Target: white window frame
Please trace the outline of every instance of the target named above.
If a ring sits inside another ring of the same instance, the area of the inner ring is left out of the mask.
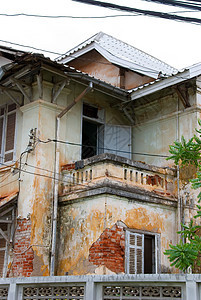
[[[4,108],[4,113],[1,117],[0,115],[0,119],[3,119],[3,127],[2,138],[2,142],[0,152],[0,163],[4,163],[5,161],[5,155],[11,153],[13,153],[13,159],[10,161],[6,161],[6,163],[9,163],[15,160],[16,146],[16,136],[17,112],[17,108],[16,108],[8,113],[8,106],[13,104],[14,103],[10,103],[8,104],[7,104],[0,106],[0,109]],[[14,145],[13,149],[6,151],[5,152],[6,142],[7,122],[8,118],[8,116],[12,114],[15,113],[15,124],[14,141]]]
[[[125,273],[130,274],[130,248],[137,250],[137,249],[141,249],[142,251],[142,273],[140,274],[144,274],[144,237],[145,235],[149,235],[154,237],[154,263],[154,267],[155,271],[154,274],[159,274],[160,272],[160,253],[161,255],[160,246],[161,243],[160,238],[160,234],[156,233],[148,232],[137,230],[126,230],[125,257]],[[133,274],[138,274],[137,271],[137,254],[136,256],[137,251],[135,251],[135,273]],[[142,246],[138,246],[137,243],[137,237],[141,237],[142,239]],[[135,238],[135,245],[131,245],[130,243],[130,239],[131,235]]]

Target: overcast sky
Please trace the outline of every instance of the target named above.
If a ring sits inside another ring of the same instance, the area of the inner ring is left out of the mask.
[[[172,21],[157,18],[141,16],[133,16],[117,17],[102,19],[68,19],[60,18],[54,19],[30,17],[21,16],[17,17],[0,16],[1,31],[0,38],[2,40],[52,51],[63,54],[68,50],[87,39],[98,32],[102,31],[126,42],[133,46],[142,50],[154,56],[179,69],[201,62],[201,25],[195,25],[182,22]],[[22,13],[43,15],[88,16],[90,17],[123,14],[119,11],[101,8],[84,4],[77,3],[70,0],[59,0],[55,1],[39,0],[30,1],[24,0],[8,0],[1,2],[1,7],[0,14],[7,14]],[[105,2],[110,2],[144,9],[166,11],[166,12],[185,11],[181,8],[150,4],[143,0],[105,0]],[[190,13],[186,12],[181,15],[201,18],[201,13],[192,12]],[[25,50],[32,50],[27,48],[21,48],[17,46],[6,44],[0,41],[2,45]],[[54,58],[57,56],[44,53],[48,57]]]

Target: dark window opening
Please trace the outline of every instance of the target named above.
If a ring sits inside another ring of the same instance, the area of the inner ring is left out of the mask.
[[[97,154],[97,142],[98,124],[90,122],[87,121],[83,119],[82,134],[82,159],[88,158]]]
[[[98,119],[98,109],[99,108],[95,107],[85,104],[83,104],[83,115],[87,117]]]
[[[155,256],[154,258],[155,250],[155,245],[154,243],[155,239],[154,237],[149,235],[145,235],[144,238],[144,274],[151,274],[155,272],[154,270],[154,266]]]

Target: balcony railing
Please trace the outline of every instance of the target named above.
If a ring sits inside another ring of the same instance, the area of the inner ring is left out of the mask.
[[[130,187],[136,187],[150,191],[166,197],[175,197],[175,181],[176,179],[174,170],[169,168],[163,168],[149,165],[139,162],[134,161],[111,154],[106,153],[99,155],[68,165],[63,166],[62,174],[63,178],[63,194],[69,193],[69,192],[95,185],[104,181],[126,185]]]

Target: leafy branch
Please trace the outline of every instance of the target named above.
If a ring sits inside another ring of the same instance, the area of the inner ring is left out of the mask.
[[[193,268],[196,263],[199,267],[200,263],[199,255],[201,252],[201,237],[198,236],[197,232],[201,227],[201,226],[193,226],[193,219],[201,217],[201,205],[197,205],[197,213],[190,222],[189,225],[181,224],[184,230],[177,232],[181,237],[180,242],[176,245],[169,245],[170,249],[167,250],[163,253],[168,256],[169,261],[171,262],[171,266],[174,266],[185,272],[189,267]],[[196,174],[196,178],[190,180],[193,189],[201,189],[201,129],[195,131],[199,134],[199,137],[195,135],[188,142],[182,135],[181,142],[175,141],[173,146],[171,144],[169,151],[171,155],[167,160],[174,160],[175,165],[181,165],[181,167],[188,165],[193,165],[197,167],[198,171]],[[201,191],[198,195],[198,203],[201,203]],[[197,122],[201,127],[201,119]]]

